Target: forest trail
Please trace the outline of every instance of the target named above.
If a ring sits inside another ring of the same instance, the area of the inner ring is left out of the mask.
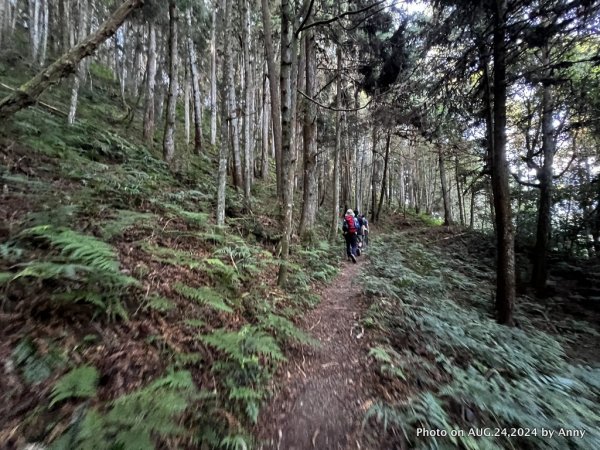
[[[325,449],[330,450],[366,448],[360,441],[361,424],[366,410],[371,404],[370,390],[373,385],[367,366],[367,357],[368,346],[359,323],[365,307],[361,303],[361,291],[356,279],[367,260],[363,257],[358,257],[358,264],[345,263],[341,273],[321,294],[321,303],[303,319],[304,329],[320,342],[320,347],[305,349],[292,357],[275,382],[279,387],[277,394],[262,411],[258,426],[263,450],[304,450]]]

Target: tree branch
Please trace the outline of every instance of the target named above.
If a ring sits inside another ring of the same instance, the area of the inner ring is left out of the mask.
[[[511,172],[511,174],[516,181],[521,185],[529,187],[538,188],[542,187],[539,185],[541,184],[532,183],[524,181],[519,178],[517,174]]]
[[[331,107],[320,103],[316,100],[310,97],[299,89],[297,89],[297,92],[301,94],[303,97],[322,108],[325,109],[338,112],[353,112],[358,111],[364,109],[370,105],[368,104],[371,104],[373,100],[372,98],[364,105],[358,108],[350,109],[343,109]]]
[[[347,11],[337,16],[328,19],[324,19],[319,21],[313,22],[307,25],[305,24],[298,29],[297,33],[315,26],[326,25],[337,21],[347,16],[358,14],[367,11],[372,8],[384,3],[387,0],[381,0],[379,1],[359,10],[351,11]]]

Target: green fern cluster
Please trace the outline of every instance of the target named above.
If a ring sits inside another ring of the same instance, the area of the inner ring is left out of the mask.
[[[490,306],[484,303],[486,288],[443,261],[444,256],[401,234],[388,238],[382,238],[371,246],[372,262],[362,281],[365,291],[374,299],[365,319],[366,325],[382,328],[394,337],[371,350],[371,355],[375,360],[381,373],[411,383],[419,383],[424,391],[404,401],[400,398],[395,404],[377,405],[366,416],[402,431],[414,448],[444,448],[451,446],[473,449],[494,448],[600,448],[600,380],[600,369],[574,365],[568,361],[562,346],[556,338],[535,329],[524,316],[519,318],[523,328],[508,328],[497,324],[493,319]],[[421,427],[447,430],[467,430],[473,427],[509,427],[588,430],[584,438],[514,437],[491,437],[458,436],[452,439],[417,436],[416,429]],[[391,342],[413,342],[412,346],[397,349]],[[411,352],[411,348],[424,348],[426,354]],[[456,411],[472,411],[469,415],[457,415]]]
[[[58,287],[52,294],[52,300],[60,302],[84,302],[92,304],[112,318],[118,317],[127,318],[127,313],[120,299],[129,287],[137,285],[137,281],[133,278],[122,274],[116,253],[111,246],[91,236],[82,234],[68,228],[56,227],[49,225],[43,225],[25,229],[18,237],[21,242],[32,241],[39,246],[50,245],[50,250],[45,257],[18,265],[20,269],[10,277],[2,276],[5,284],[22,280],[55,280],[60,282]]]
[[[213,289],[209,287],[194,288],[181,283],[176,283],[172,286],[174,290],[186,298],[194,301],[200,304],[208,306],[216,310],[229,313],[233,313],[233,309],[226,303],[224,298],[217,292]]]
[[[69,398],[89,398],[96,396],[96,389],[99,377],[98,371],[93,366],[81,366],[64,375],[55,385],[52,391],[50,406]]]
[[[229,392],[228,401],[233,402],[231,406],[233,410],[244,413],[251,422],[255,423],[258,416],[260,401],[264,395],[260,388],[265,383],[276,363],[285,359],[278,344],[273,337],[256,327],[246,325],[237,331],[217,330],[208,335],[199,335],[200,340],[223,353],[224,357],[213,365],[212,370],[217,373]]]
[[[129,210],[117,210],[116,217],[111,220],[105,222],[101,227],[101,235],[104,240],[109,240],[122,235],[130,228],[134,226],[149,226],[153,224],[157,218],[154,214],[145,213]]]
[[[157,440],[163,440],[175,437],[192,439],[191,431],[180,425],[179,418],[194,401],[206,397],[207,393],[201,395],[197,390],[189,371],[170,372],[167,376],[153,382],[147,386],[117,399],[109,404],[107,409],[102,408],[89,410],[75,421],[65,433],[52,444],[51,448],[55,450],[90,449],[125,449],[154,450],[157,446]]]

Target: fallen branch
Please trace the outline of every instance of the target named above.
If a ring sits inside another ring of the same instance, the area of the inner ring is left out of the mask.
[[[29,81],[21,86],[11,94],[0,101],[0,120],[7,118],[16,112],[37,102],[40,95],[48,88],[74,72],[82,59],[94,53],[99,46],[115,33],[132,12],[144,4],[144,0],[127,0],[121,4],[109,19],[95,32],[90,35]]]
[[[51,113],[54,114],[64,117],[68,117],[68,113],[57,108],[47,103],[41,101],[37,101],[37,105]],[[1,87],[10,91],[10,92],[14,92],[18,90],[1,82],[0,82],[0,87]]]

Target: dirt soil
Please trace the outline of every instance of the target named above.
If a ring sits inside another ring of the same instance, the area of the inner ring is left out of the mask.
[[[367,259],[359,256],[358,264],[346,263],[337,279],[321,293],[321,303],[303,319],[303,328],[321,343],[320,347],[302,350],[292,357],[274,381],[278,391],[270,403],[263,407],[257,428],[262,444],[259,448],[263,450],[315,450],[362,449],[369,448],[361,430],[365,412],[372,403],[374,396],[372,390],[375,383],[369,370],[368,339],[359,323],[366,306],[356,279]]]

